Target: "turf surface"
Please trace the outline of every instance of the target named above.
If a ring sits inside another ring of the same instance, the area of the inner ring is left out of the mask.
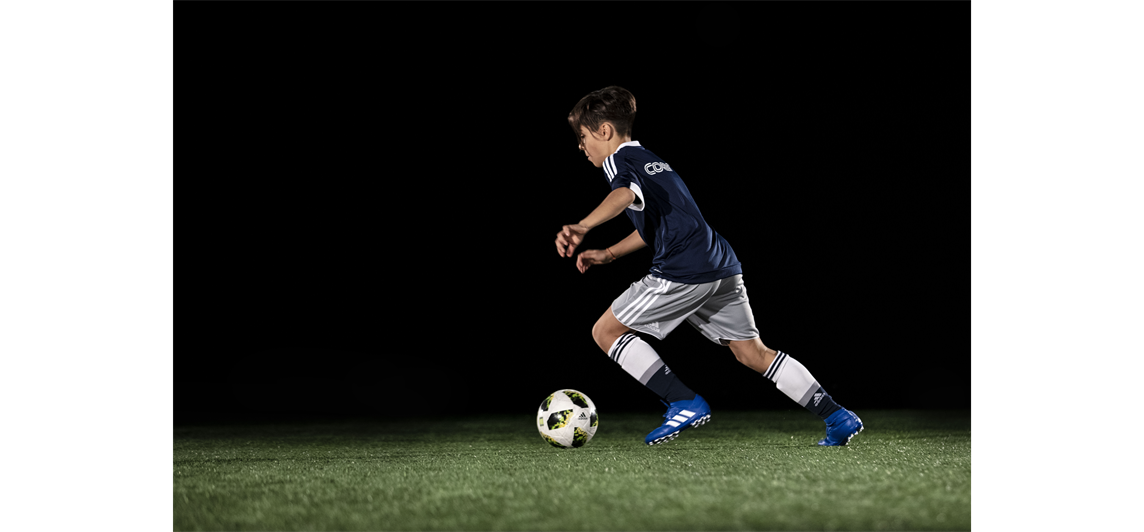
[[[554,449],[541,439],[529,415],[380,421],[368,420],[316,423],[179,426],[174,433],[174,530],[968,530],[970,526],[970,420],[968,411],[858,411],[867,428],[848,447],[820,448],[814,443],[824,435],[824,425],[806,411],[779,412],[716,412],[709,424],[686,431],[672,443],[648,448],[641,438],[663,420],[655,414],[601,414],[599,431],[583,449]]]

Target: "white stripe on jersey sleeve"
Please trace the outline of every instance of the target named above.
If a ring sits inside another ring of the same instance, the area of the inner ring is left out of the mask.
[[[633,181],[629,184],[629,188],[635,193],[639,200],[638,205],[634,202],[627,208],[637,211],[642,211],[646,206],[646,201],[639,185]]]
[[[602,165],[610,182],[615,178],[618,173],[618,169],[614,160],[614,156],[621,149],[628,146],[633,146],[642,147],[638,141],[631,141],[620,144],[612,154],[606,157]]]

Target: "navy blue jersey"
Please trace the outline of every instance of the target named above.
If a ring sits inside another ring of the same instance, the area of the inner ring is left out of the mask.
[[[607,158],[602,166],[612,189],[628,187],[636,194],[636,201],[626,211],[645,243],[655,251],[650,273],[667,280],[687,284],[697,284],[710,282],[742,273],[741,266],[729,243],[706,223],[687,187],[678,175],[661,159],[635,141],[622,143],[617,151]]]

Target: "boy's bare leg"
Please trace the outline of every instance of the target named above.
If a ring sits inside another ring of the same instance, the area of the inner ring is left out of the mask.
[[[659,397],[668,408],[664,423],[645,436],[645,444],[654,445],[671,441],[684,429],[705,424],[711,417],[710,409],[704,400],[682,382],[661,359],[654,349],[631,329],[619,322],[610,307],[597,321],[592,330],[593,339],[601,349],[626,372]]]
[[[753,339],[741,341],[730,341],[730,348],[738,361],[755,371],[759,373],[765,372],[776,356],[777,352],[766,347],[758,337]]]
[[[785,353],[767,348],[758,337],[750,340],[729,342],[729,347],[740,362],[763,375],[767,379],[775,384],[778,389],[793,400],[825,420],[841,408],[801,363]]]
[[[593,327],[592,331],[592,335],[598,346],[606,353],[608,352],[618,338],[625,333],[632,330],[620,323],[609,306],[605,313],[599,318]]]
[[[610,307],[597,321],[592,330],[593,337],[599,347],[632,376],[667,403],[694,399],[696,394],[682,383],[676,374],[672,373],[652,347],[629,328],[618,321]]]

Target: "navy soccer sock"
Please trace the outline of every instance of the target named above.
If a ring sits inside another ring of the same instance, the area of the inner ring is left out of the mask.
[[[803,365],[783,352],[778,351],[775,358],[763,375],[767,379],[775,383],[777,388],[790,398],[817,415],[824,420],[832,414],[841,408],[819,384]]]
[[[682,383],[680,379],[672,372],[668,366],[663,365],[661,369],[655,372],[645,386],[658,395],[665,401],[669,403],[684,400],[691,400],[695,398],[696,393]]]

